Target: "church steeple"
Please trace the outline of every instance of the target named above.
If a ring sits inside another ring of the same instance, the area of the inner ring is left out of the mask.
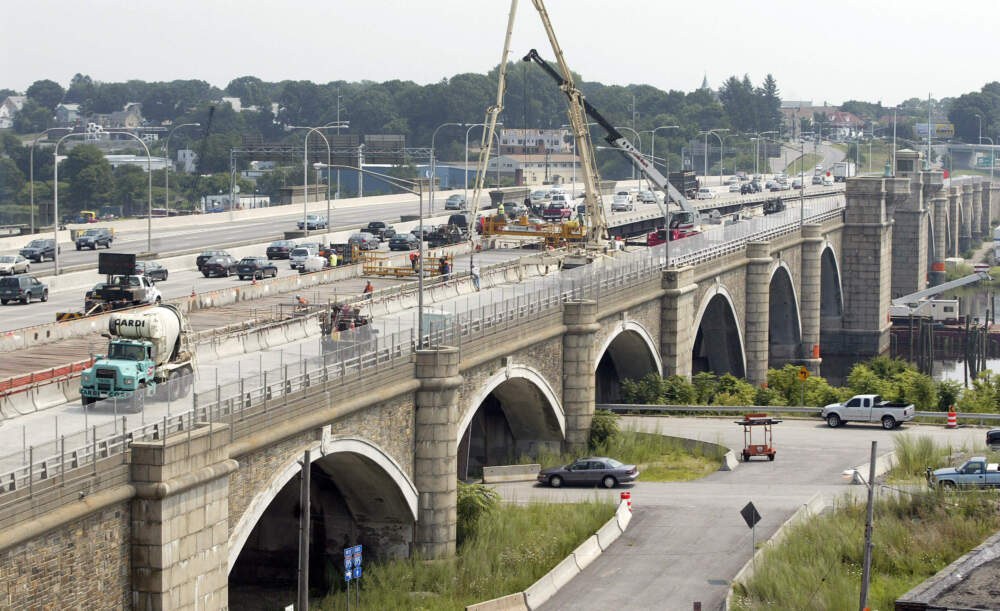
[[[702,83],[699,89],[704,90],[709,90],[710,88],[709,83],[707,79],[707,73],[705,73]]]

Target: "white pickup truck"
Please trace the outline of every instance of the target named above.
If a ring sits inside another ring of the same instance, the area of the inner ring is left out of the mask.
[[[911,421],[915,415],[915,408],[912,404],[884,401],[880,395],[867,394],[854,396],[846,402],[830,404],[824,407],[821,414],[831,428],[836,428],[850,421],[871,423],[880,422],[883,428],[889,430],[894,428],[903,422]]]

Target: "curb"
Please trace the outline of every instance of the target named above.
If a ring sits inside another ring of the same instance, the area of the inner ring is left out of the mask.
[[[809,500],[798,508],[778,529],[773,535],[756,550],[753,555],[730,581],[730,587],[726,599],[721,607],[722,611],[727,611],[734,605],[736,597],[734,586],[738,583],[753,577],[755,561],[768,548],[772,547],[784,539],[787,529],[823,511],[829,504],[822,496],[820,492],[815,492]]]
[[[524,591],[504,596],[465,607],[466,611],[534,611],[546,602],[590,564],[609,546],[622,535],[630,522],[632,514],[626,501],[620,501],[614,515],[593,535],[586,540],[551,570]]]

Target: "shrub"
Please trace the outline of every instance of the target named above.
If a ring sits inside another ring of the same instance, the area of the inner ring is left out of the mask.
[[[600,446],[605,445],[611,441],[619,434],[620,430],[618,424],[619,417],[615,414],[606,410],[597,410],[594,415],[591,425],[589,436],[589,445],[591,449],[595,449]]]
[[[756,394],[754,404],[764,406],[783,406],[787,405],[787,401],[781,393],[769,387],[763,387],[763,386],[756,389]]]
[[[847,379],[848,386],[854,394],[876,394],[883,395],[887,397],[891,396],[893,388],[889,381],[880,377],[870,368],[864,364],[856,364],[852,369]]]
[[[733,376],[727,373],[722,376],[718,381],[715,397],[713,397],[712,404],[717,405],[752,405],[756,395],[756,390],[754,386],[742,379]]]
[[[934,409],[938,402],[936,387],[931,377],[910,369],[895,375],[893,381],[896,388],[893,398],[900,401],[912,403],[920,410],[927,410]]]
[[[945,380],[936,382],[937,408],[938,411],[949,411],[950,407],[956,405],[962,389],[962,385],[956,381]]]
[[[682,377],[677,375],[661,378],[658,374],[650,373],[637,382],[632,380],[625,380],[622,384],[622,394],[624,402],[632,404],[642,404],[653,405],[657,404],[676,405],[687,405],[695,403],[697,396],[694,385]]]
[[[718,388],[718,379],[716,375],[710,372],[702,372],[695,375],[692,380],[692,384],[696,395],[696,403],[700,405],[709,405]]]
[[[499,494],[494,490],[481,484],[467,484],[459,480],[457,494],[457,542],[460,546],[465,540],[474,536],[482,516],[492,513],[497,507],[500,501]]]

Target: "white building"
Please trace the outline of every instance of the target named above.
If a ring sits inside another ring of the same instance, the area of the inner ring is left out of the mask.
[[[501,129],[500,134],[501,153],[507,154],[522,153],[533,153],[542,154],[546,152],[553,153],[570,153],[572,148],[571,142],[566,141],[571,133],[565,129]]]
[[[13,122],[16,115],[22,108],[27,98],[26,96],[7,96],[0,105],[0,129],[5,129],[13,127]]]
[[[151,165],[151,170],[161,170],[166,167],[168,160],[163,157],[154,157],[148,158],[144,155],[122,154],[106,154],[105,156],[112,168],[115,169],[122,165],[133,165],[139,167],[145,171]]]
[[[547,183],[557,184],[571,182],[573,178],[575,166],[577,180],[580,180],[580,171],[579,158],[573,156],[570,152],[560,154],[551,154],[503,155],[491,158],[488,164],[488,178],[494,176],[497,169],[497,164],[499,159],[501,177],[516,178],[520,175],[525,185],[539,185]]]

